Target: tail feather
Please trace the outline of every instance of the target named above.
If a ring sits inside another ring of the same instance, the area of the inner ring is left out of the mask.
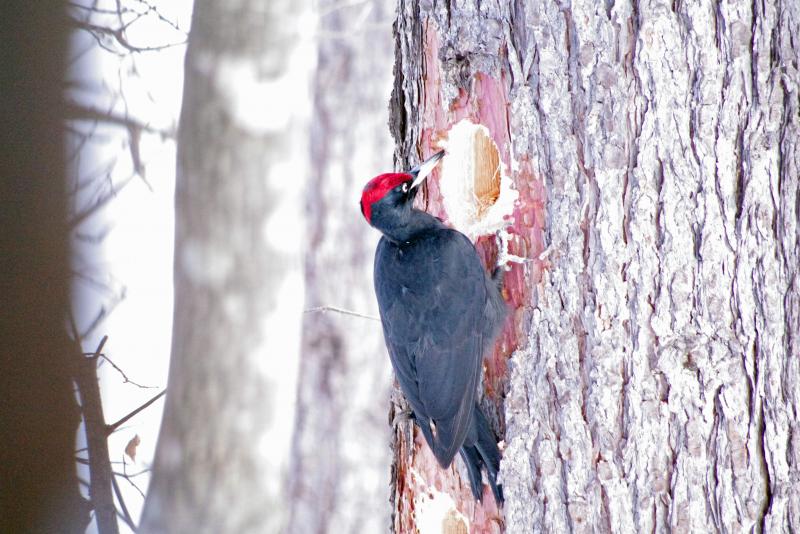
[[[462,458],[466,464],[472,491],[477,500],[481,500],[483,489],[481,470],[485,467],[488,480],[498,506],[503,503],[502,485],[497,483],[500,460],[500,452],[494,435],[480,407],[476,404],[472,419],[470,430],[460,452]]]
[[[483,484],[482,479],[481,467],[483,463],[477,448],[474,446],[463,445],[459,452],[466,466],[470,484],[475,500],[482,501],[482,488]]]

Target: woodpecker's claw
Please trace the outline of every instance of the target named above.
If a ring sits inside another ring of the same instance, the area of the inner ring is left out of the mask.
[[[498,271],[510,271],[510,263],[525,264],[534,260],[530,258],[525,258],[508,253],[509,235],[505,228],[504,228],[496,232],[496,238],[498,242],[497,266],[492,276],[496,281],[498,277]]]
[[[415,415],[413,411],[409,409],[410,410],[405,410],[395,413],[392,422],[392,426],[393,428],[397,426],[402,423],[415,420]]]

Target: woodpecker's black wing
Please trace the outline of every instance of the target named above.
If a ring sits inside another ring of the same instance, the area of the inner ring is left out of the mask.
[[[375,287],[388,351],[400,385],[437,460],[444,467],[448,466],[463,442],[470,425],[480,371],[486,331],[483,324],[489,305],[487,278],[474,247],[467,237],[455,230],[441,228],[429,231],[408,243],[398,244],[383,237],[376,252],[375,267]]]

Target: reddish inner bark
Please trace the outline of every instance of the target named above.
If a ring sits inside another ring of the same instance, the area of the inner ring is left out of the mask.
[[[510,134],[508,118],[508,81],[504,71],[498,79],[480,72],[474,76],[469,92],[462,90],[456,99],[445,106],[442,102],[438,36],[434,27],[426,27],[424,33],[425,69],[426,75],[422,92],[421,115],[420,154],[435,153],[438,140],[444,138],[452,125],[465,118],[487,127],[498,150],[499,157],[508,169],[515,169],[510,177],[519,197],[509,221],[508,233],[512,236],[508,253],[535,260],[524,265],[513,264],[505,277],[504,296],[509,306],[510,313],[492,354],[485,358],[484,385],[486,395],[499,405],[503,389],[508,358],[517,349],[526,330],[525,306],[531,302],[533,286],[540,281],[544,264],[537,259],[543,248],[544,211],[546,198],[542,182],[533,172],[528,157],[518,155],[516,165],[511,167]],[[449,493],[455,500],[460,511],[470,518],[470,532],[495,532],[502,519],[487,485],[482,503],[473,500],[468,481],[456,474],[458,459],[448,471],[442,471],[421,436],[417,432],[410,464],[400,461],[397,487],[400,501],[398,512],[404,508],[414,509],[414,496],[428,492],[432,488]],[[426,183],[425,210],[447,221],[447,217],[438,183],[439,176],[436,172]],[[478,238],[476,246],[487,269],[493,269],[497,252],[495,237],[491,235]],[[414,532],[414,526],[403,521],[413,521],[413,514],[397,513],[397,531]],[[408,453],[401,444],[399,452],[402,458],[408,458]]]

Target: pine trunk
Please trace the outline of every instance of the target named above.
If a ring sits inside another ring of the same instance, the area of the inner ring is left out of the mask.
[[[513,311],[494,353],[487,356],[484,406],[494,409],[496,430],[504,441],[502,472],[506,503],[499,513],[486,493],[482,505],[473,502],[461,466],[441,473],[420,438],[406,439],[406,426],[395,431],[394,531],[413,532],[437,507],[446,528],[467,528],[472,532],[543,532],[786,531],[800,529],[800,238],[798,58],[800,54],[800,3],[779,1],[673,2],[620,1],[528,2],[519,0],[436,2],[401,0],[396,25],[396,73],[391,122],[399,162],[406,163],[427,154],[464,117],[487,128],[518,197],[509,215],[510,252],[534,261],[511,268],[505,294]],[[427,190],[427,209],[452,220],[442,188],[434,180]],[[477,238],[489,264],[496,254],[492,235]]]

